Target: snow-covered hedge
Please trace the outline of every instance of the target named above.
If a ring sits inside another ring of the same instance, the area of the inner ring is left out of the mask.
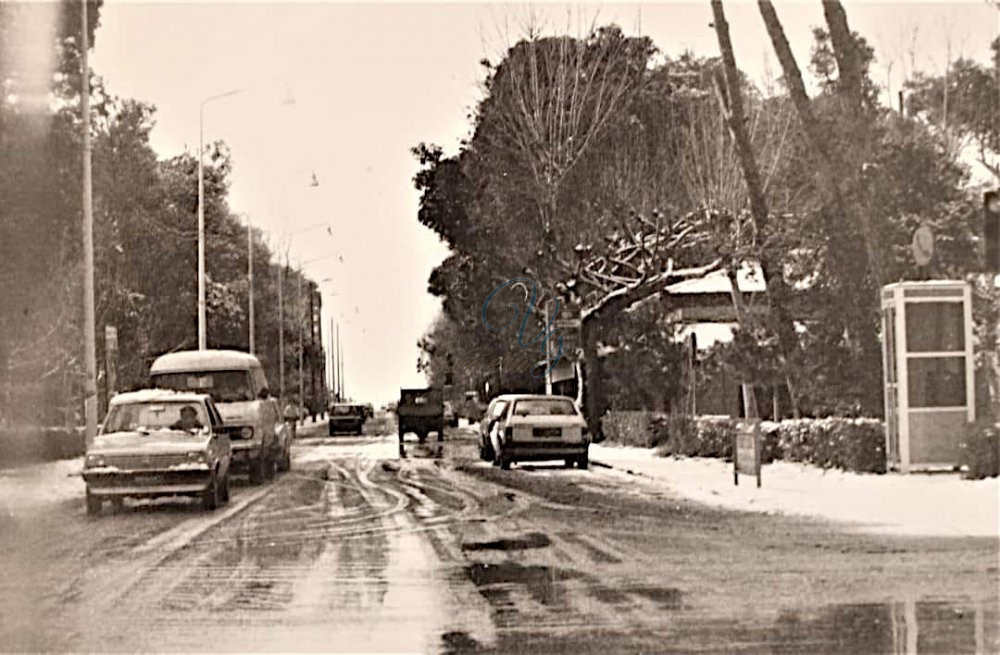
[[[812,464],[824,468],[837,468],[849,471],[883,473],[886,469],[884,428],[880,419],[822,418],[764,422],[761,427],[764,439],[763,458],[766,463],[778,459]],[[608,441],[625,445],[644,447],[659,447],[661,454],[694,457],[730,458],[738,419],[713,417],[688,417],[646,412],[611,412],[601,424]]]
[[[85,448],[85,437],[83,431],[79,429],[53,428],[0,429],[0,467],[30,462],[49,461],[79,457],[83,455]]]

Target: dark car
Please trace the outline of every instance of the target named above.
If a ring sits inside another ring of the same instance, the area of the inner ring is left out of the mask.
[[[400,443],[403,442],[404,435],[408,432],[412,432],[416,434],[420,442],[425,442],[430,432],[437,432],[438,441],[443,441],[445,420],[443,399],[439,390],[433,389],[401,389],[401,395],[397,410]]]
[[[332,436],[339,432],[345,432],[359,435],[363,434],[363,426],[368,414],[365,406],[356,404],[342,403],[334,403],[329,406],[328,433]]]

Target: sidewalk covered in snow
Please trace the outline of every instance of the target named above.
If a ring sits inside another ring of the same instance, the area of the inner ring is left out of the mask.
[[[781,461],[763,465],[762,488],[758,489],[754,478],[741,475],[740,486],[733,485],[733,463],[717,459],[680,459],[659,457],[653,449],[592,445],[591,461],[609,466],[615,470],[635,474],[694,501],[734,510],[807,516],[845,523],[845,527],[874,533],[939,536],[1000,536],[1000,479],[964,480],[956,473],[940,474],[858,474]]]

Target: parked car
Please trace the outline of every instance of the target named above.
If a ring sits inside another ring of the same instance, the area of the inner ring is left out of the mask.
[[[582,469],[588,468],[590,437],[585,420],[571,398],[563,396],[529,395],[499,395],[489,405],[480,426],[480,457],[506,470],[515,462],[563,459],[568,469],[575,463]]]
[[[440,391],[435,389],[401,389],[401,396],[397,407],[399,442],[403,443],[404,435],[408,432],[416,433],[420,442],[425,442],[430,432],[437,432],[437,441],[443,441],[444,433],[444,406]]]
[[[459,421],[459,417],[455,409],[454,404],[450,401],[444,401],[443,404],[444,423],[450,427],[458,427]]]
[[[259,360],[249,353],[230,350],[204,350],[170,353],[157,358],[151,366],[150,377],[153,387],[206,393],[211,395],[227,426],[238,428],[231,432],[234,470],[248,472],[251,484],[260,484],[273,477],[275,469],[286,470],[290,469],[290,452],[293,436],[291,428],[284,421],[276,399],[270,393],[264,371]]]
[[[111,399],[108,412],[98,434],[85,453],[83,475],[86,485],[86,505],[88,514],[99,514],[106,499],[121,505],[125,497],[198,496],[206,510],[212,510],[229,499],[229,474],[232,455],[231,443],[221,416],[209,395],[151,389],[121,394]]]
[[[338,432],[347,432],[359,435],[363,434],[363,425],[368,415],[366,408],[362,405],[346,403],[334,403],[329,406],[328,433],[331,437]]]

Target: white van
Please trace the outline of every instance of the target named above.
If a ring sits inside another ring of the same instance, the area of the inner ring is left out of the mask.
[[[290,469],[291,430],[283,421],[277,401],[270,393],[262,365],[256,357],[248,353],[231,350],[203,350],[168,353],[156,359],[150,368],[150,379],[152,387],[206,393],[211,396],[230,434],[232,446],[232,464],[236,470],[247,470],[251,484],[259,484],[273,476],[275,467],[282,471]]]

